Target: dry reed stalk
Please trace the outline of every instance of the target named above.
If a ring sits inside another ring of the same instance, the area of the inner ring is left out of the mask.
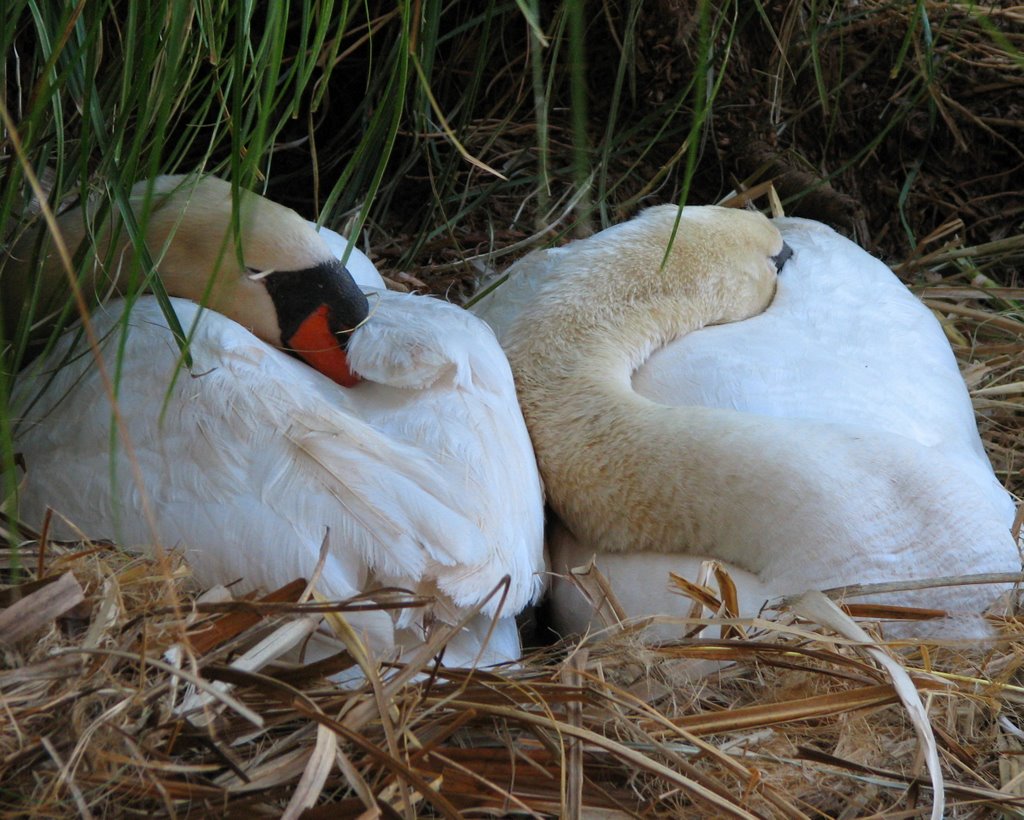
[[[84,589],[88,613],[56,618],[8,650],[0,677],[2,815],[61,816],[69,800],[82,815],[141,810],[154,814],[272,812],[295,816],[312,806],[346,817],[372,812],[455,817],[468,810],[515,811],[547,816],[592,811],[617,816],[707,813],[723,816],[792,816],[836,812],[860,799],[862,812],[932,806],[932,792],[915,767],[915,733],[886,674],[858,654],[863,644],[782,613],[769,620],[703,619],[712,626],[735,625],[738,637],[643,646],[629,628],[579,647],[559,646],[527,657],[519,669],[501,671],[432,669],[433,646],[413,665],[379,669],[379,687],[342,689],[283,660],[269,660],[257,671],[238,664],[250,650],[332,607],[294,604],[306,584],[298,582],[261,600],[199,603],[178,563],[169,579],[153,563],[114,552],[52,545],[50,559]],[[948,810],[977,817],[997,806],[1024,808],[1011,750],[1024,736],[1024,688],[1013,683],[1024,662],[1024,624],[1004,618],[1005,641],[987,649],[905,644],[886,653],[912,684],[909,696],[920,699],[938,743]],[[231,687],[231,693],[186,714],[182,681]],[[161,660],[185,629],[190,662],[178,668]],[[696,679],[691,673],[709,656],[719,663],[717,671]],[[183,606],[167,607],[168,586]],[[78,646],[92,628],[91,652]],[[113,587],[120,606],[107,612]]]

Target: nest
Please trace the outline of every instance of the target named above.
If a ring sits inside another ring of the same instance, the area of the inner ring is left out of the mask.
[[[346,610],[430,605],[397,589],[365,601],[311,602],[304,579],[260,596],[235,599],[223,588],[200,592],[180,555],[130,556],[110,544],[52,543],[42,534],[5,551],[6,588],[0,591],[1,677],[0,816],[64,817],[72,806],[79,815],[354,817],[480,816],[659,817],[989,816],[993,810],[1024,811],[1024,629],[1015,597],[987,619],[999,637],[967,644],[948,641],[885,641],[888,621],[940,615],[895,607],[833,606],[819,593],[747,620],[727,619],[729,579],[719,574],[719,594],[707,584],[678,584],[696,602],[692,618],[677,622],[680,640],[649,646],[639,636],[648,622],[617,623],[598,635],[532,651],[515,668],[454,670],[440,664],[449,634],[438,630],[416,656],[386,666],[373,663],[344,620]],[[920,282],[916,292],[937,315],[961,363],[996,474],[1012,492],[1022,496],[1024,323],[1017,318],[1024,288],[996,285],[980,269],[1008,249],[998,243],[971,248],[939,233],[927,253],[901,268]],[[302,664],[303,646],[320,628],[334,631],[337,651],[317,663]],[[937,585],[965,584],[969,579],[939,579]]]
[[[1024,809],[1024,730],[1018,669],[1024,662],[1024,623],[1010,616],[995,621],[1003,637],[989,646],[910,643],[880,649],[821,595],[758,619],[737,622],[715,618],[680,626],[681,640],[649,647],[637,639],[642,623],[534,652],[513,669],[452,670],[437,665],[446,636],[437,634],[417,659],[378,668],[362,659],[365,676],[357,686],[340,687],[323,677],[353,668],[362,652],[357,644],[310,667],[284,660],[284,652],[310,635],[320,618],[336,618],[362,602],[302,603],[303,581],[246,601],[198,594],[180,557],[134,558],[107,544],[50,544],[22,547],[19,558],[41,577],[4,590],[4,670],[0,674],[4,719],[0,742],[1,815],[63,818],[73,808],[80,815],[390,817],[522,814],[526,816],[817,816],[926,813],[940,798],[956,816],[984,816],[996,807]],[[700,623],[725,628],[721,640],[684,636],[700,632]]]

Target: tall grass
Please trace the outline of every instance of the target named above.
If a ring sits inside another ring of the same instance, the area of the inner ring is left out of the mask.
[[[0,240],[7,245],[41,219],[30,178],[44,179],[52,212],[79,198],[127,215],[127,193],[134,182],[162,173],[203,171],[263,192],[368,244],[387,267],[428,269],[440,290],[473,272],[472,261],[493,265],[536,244],[607,226],[656,201],[714,201],[736,188],[773,177],[789,208],[841,225],[873,249],[904,256],[963,210],[969,211],[965,239],[980,241],[1024,232],[1019,223],[995,221],[1020,206],[1008,175],[1024,161],[1009,99],[1024,73],[1022,24],[1012,8],[928,2],[740,2],[736,0],[575,0],[401,1],[289,0],[239,3],[211,0],[155,6],[135,0],[82,0],[69,4],[8,0],[0,19],[2,140],[0,144]],[[30,303],[0,333],[0,445],[6,497],[16,489],[10,400],[15,375],[38,347],[46,348],[79,312],[69,296],[55,316],[39,316]],[[132,281],[160,290],[141,269]],[[92,262],[81,253],[78,270]]]
[[[133,239],[139,230],[126,198],[133,182],[163,173],[200,171],[221,174],[240,187],[262,189],[275,172],[277,156],[290,141],[307,145],[315,157],[315,119],[328,112],[330,84],[345,45],[370,31],[378,21],[368,21],[359,5],[331,0],[246,4],[213,1],[168,5],[155,15],[151,4],[127,0],[66,4],[14,0],[5,8],[0,35],[4,64],[4,92],[0,105],[4,128],[0,234],[8,246],[40,221],[39,210],[58,211],[70,202],[92,201],[100,216],[107,208],[120,212]],[[372,40],[382,55],[344,115],[350,120],[349,133],[362,134],[324,193],[326,210],[355,211],[372,200],[387,167],[406,104],[413,8],[406,2],[393,16],[388,40]],[[68,284],[67,297],[56,311],[43,314],[39,306],[51,295],[33,291],[22,309],[2,311],[17,318],[0,329],[0,431],[5,497],[13,497],[17,480],[11,399],[14,377],[30,357],[49,349],[63,328],[80,314]],[[131,270],[125,276],[130,292],[146,287],[161,295],[161,285],[143,270]],[[0,282],[10,298],[12,287],[6,254],[0,264]],[[93,263],[89,247],[75,255],[78,273]],[[139,266],[152,267],[144,246],[137,242]],[[115,374],[124,353],[123,337],[116,349]],[[39,201],[39,179],[46,186],[45,205]],[[320,194],[315,184],[309,198],[314,203]]]

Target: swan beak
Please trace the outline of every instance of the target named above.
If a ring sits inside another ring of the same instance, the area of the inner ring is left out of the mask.
[[[785,263],[793,254],[793,250],[787,243],[783,242],[782,248],[778,254],[772,257],[772,260],[775,265],[777,273],[781,271]]]
[[[342,386],[353,387],[360,381],[360,377],[350,369],[345,350],[329,323],[329,307],[325,304],[321,304],[300,323],[297,329],[289,339],[285,340],[288,349],[312,367]]]

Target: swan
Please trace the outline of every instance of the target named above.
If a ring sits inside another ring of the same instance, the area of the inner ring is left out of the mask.
[[[119,366],[118,403],[125,443],[111,447],[111,404],[98,370],[67,333],[53,352],[20,375],[14,405],[22,408],[14,446],[27,465],[19,497],[21,519],[31,526],[51,506],[58,538],[80,532],[137,548],[154,543],[183,548],[201,584],[242,581],[242,587],[274,588],[313,573],[326,534],[329,546],[317,591],[335,600],[383,587],[400,587],[437,598],[432,609],[356,612],[345,616],[379,658],[387,659],[421,644],[432,622],[467,623],[448,645],[444,659],[449,666],[516,660],[521,653],[514,615],[539,595],[543,565],[543,505],[540,480],[507,362],[490,328],[463,309],[432,298],[386,291],[374,265],[354,249],[347,264],[369,296],[366,319],[353,313],[340,364],[333,358],[333,333],[322,333],[325,350],[299,353],[315,366],[325,361],[334,380],[277,348],[294,346],[274,305],[310,312],[322,288],[318,280],[307,286],[307,269],[345,272],[338,262],[349,243],[335,233],[315,228],[288,209],[252,194],[244,194],[241,245],[245,265],[273,273],[253,275],[227,254],[221,267],[235,266],[236,290],[257,294],[240,317],[229,300],[218,300],[221,314],[182,297],[170,301],[190,340],[191,367],[181,372],[181,355],[155,297],[107,301],[91,317],[112,371],[125,321],[126,349]],[[148,218],[146,240],[172,293],[202,293],[232,217],[224,182],[210,177],[197,184],[163,178],[156,181],[171,219]],[[283,274],[288,280],[268,299],[255,289]],[[490,594],[508,578],[507,593]],[[73,230],[75,216],[62,219]]]
[[[690,602],[668,588],[669,571],[693,578],[704,559],[723,563],[736,582],[744,615],[754,615],[766,600],[812,588],[986,572],[1020,572],[1020,558],[1011,533],[1014,502],[995,477],[980,441],[969,396],[939,323],[883,264],[820,222],[707,207],[658,206],[627,222],[561,248],[533,252],[511,267],[506,282],[476,304],[475,311],[493,325],[510,359],[551,506],[561,520],[549,539],[551,569],[561,574],[594,558],[628,616],[687,615]],[[980,611],[997,594],[991,584],[904,592],[867,600],[966,612]],[[557,582],[552,589],[553,625],[562,632],[580,632],[599,623],[573,586]]]

